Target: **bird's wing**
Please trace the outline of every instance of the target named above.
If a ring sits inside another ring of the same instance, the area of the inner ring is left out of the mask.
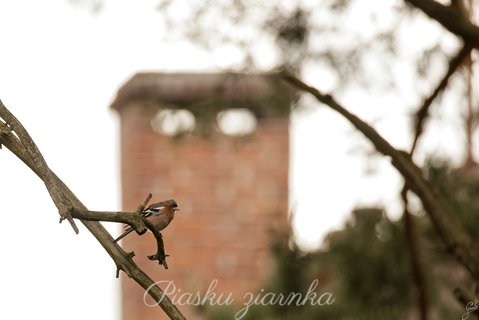
[[[141,213],[143,217],[148,217],[154,214],[156,215],[159,214],[164,207],[163,205],[159,205],[161,206],[157,206],[151,207],[151,206],[146,209]]]
[[[146,218],[154,214],[157,214],[161,212],[161,211],[164,207],[165,206],[161,204],[163,203],[160,203],[150,206],[142,211],[141,214],[142,216]],[[124,229],[128,229],[130,227],[128,224],[124,224]]]

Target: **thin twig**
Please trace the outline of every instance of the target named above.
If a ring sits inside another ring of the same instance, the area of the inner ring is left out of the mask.
[[[141,213],[147,205],[150,200],[151,200],[152,196],[152,195],[150,192],[144,201],[142,205],[143,206],[139,206],[138,211],[139,209]]]
[[[433,91],[429,97],[425,99],[421,107],[417,109],[416,118],[415,134],[411,149],[410,154],[413,154],[419,138],[423,131],[423,127],[426,119],[429,113],[429,109],[432,103],[443,90],[445,89],[450,78],[464,61],[470,54],[472,47],[468,45],[464,45],[461,49],[449,62],[447,71],[437,86]]]
[[[164,242],[162,238],[162,235],[148,219],[144,219],[145,223],[153,234],[157,242],[157,253],[153,255],[148,256],[149,259],[153,261],[154,260],[158,260],[159,264],[164,266],[165,269],[168,269],[168,265],[166,261],[166,257],[170,255],[166,255],[164,247]]]
[[[470,53],[466,58],[465,64],[467,76],[467,110],[465,122],[466,132],[466,155],[465,166],[471,166],[475,164],[473,152],[474,146],[473,138],[475,129],[475,119],[476,115],[474,111],[476,102],[475,95],[474,71],[472,58]]]

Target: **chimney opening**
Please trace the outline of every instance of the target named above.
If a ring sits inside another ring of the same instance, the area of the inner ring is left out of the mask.
[[[185,109],[162,109],[155,114],[151,120],[151,124],[152,128],[155,132],[167,135],[172,136],[188,133],[192,132],[195,129],[196,123],[194,115],[189,111]]]
[[[217,116],[217,124],[219,131],[227,135],[234,136],[243,136],[251,134],[256,130],[257,124],[257,120],[254,114],[250,110],[243,108],[234,108],[219,112]]]

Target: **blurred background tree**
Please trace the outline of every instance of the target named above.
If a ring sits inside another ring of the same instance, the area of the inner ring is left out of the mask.
[[[443,196],[454,205],[454,209],[473,239],[477,240],[478,214],[479,170],[475,161],[475,141],[477,118],[477,101],[475,73],[477,53],[460,36],[450,33],[409,3],[430,5],[432,1],[381,1],[372,3],[365,0],[281,1],[231,0],[207,0],[195,2],[183,0],[158,0],[158,11],[169,33],[158,36],[163,40],[189,39],[215,55],[230,58],[221,60],[218,68],[240,71],[266,71],[286,67],[339,98],[349,90],[364,90],[376,95],[393,94],[407,109],[411,131],[402,133],[411,141],[408,147],[411,154],[417,149],[414,158],[430,181],[441,190]],[[262,308],[254,307],[244,319],[393,319],[416,318],[427,319],[460,318],[466,308],[454,294],[454,289],[459,288],[478,298],[477,287],[469,274],[448,255],[417,200],[408,195],[410,212],[395,220],[381,207],[359,208],[353,211],[342,228],[329,234],[316,250],[303,251],[290,230],[274,237],[272,251],[277,262],[276,274],[262,287],[275,292],[305,292],[313,279],[320,279],[320,291],[332,291],[335,295],[335,304],[327,307],[274,306]],[[417,142],[429,122],[453,122],[461,155],[453,155]],[[475,0],[440,1],[451,14],[468,22],[475,22]],[[228,315],[234,314],[234,310],[207,309],[211,319],[223,319]],[[369,158],[371,168],[377,159],[371,156],[370,145],[361,148]],[[297,106],[306,106],[309,102],[301,98]]]
[[[448,116],[440,110],[451,104],[458,123],[457,130],[462,132],[462,161],[453,164],[450,160],[439,161],[437,152],[422,153],[423,170],[433,184],[439,187],[445,198],[451,202],[472,237],[479,224],[477,196],[479,182],[474,155],[474,137],[477,113],[474,73],[475,52],[463,47],[460,37],[452,35],[404,1],[386,1],[372,4],[365,1],[265,1],[243,0],[205,1],[192,4],[179,0],[166,0],[159,3],[158,9],[169,31],[166,37],[171,39],[188,38],[213,53],[232,56],[228,68],[239,70],[268,70],[285,67],[308,79],[313,79],[336,96],[358,88],[375,93],[394,92],[398,100],[413,95],[426,96],[410,113],[411,132],[405,132],[412,140],[411,155],[415,149],[425,123],[435,112],[436,121]],[[466,309],[454,295],[454,288],[462,288],[470,293],[475,291],[474,281],[447,253],[419,204],[398,220],[390,218],[383,208],[361,208],[354,210],[342,229],[330,233],[317,250],[303,252],[290,231],[276,237],[272,251],[277,261],[276,274],[264,287],[271,292],[305,292],[313,279],[320,279],[321,290],[335,293],[335,303],[329,307],[287,306],[254,307],[246,319],[396,319],[413,318],[430,319],[459,318]],[[457,11],[466,19],[473,21],[475,1],[451,1],[449,9]],[[223,319],[228,310],[210,310],[212,319]],[[445,91],[449,98],[447,102],[437,97]],[[437,108],[431,113],[430,106]]]
[[[304,78],[315,79],[336,96],[357,87],[376,93],[391,91],[400,99],[411,94],[426,96],[411,112],[411,131],[403,134],[411,136],[413,154],[434,102],[436,120],[447,116],[441,110],[446,103],[437,97],[446,90],[458,121],[457,130],[462,131],[463,157],[457,164],[447,160],[439,162],[437,153],[423,153],[424,172],[451,203],[472,237],[479,224],[477,194],[479,181],[474,156],[474,137],[477,113],[474,73],[475,52],[463,46],[461,39],[447,32],[415,8],[402,1],[387,1],[373,4],[363,1],[294,1],[262,2],[246,0],[207,1],[187,5],[182,0],[166,0],[159,3],[158,8],[170,32],[167,36],[172,38],[185,37],[218,54],[230,54],[232,58],[229,68],[240,70],[269,70],[280,67],[291,69]],[[264,287],[273,292],[305,292],[313,279],[321,279],[321,290],[334,292],[336,299],[332,307],[257,307],[247,315],[247,319],[386,319],[420,318],[425,319],[459,318],[466,309],[454,295],[454,289],[459,287],[473,293],[476,287],[473,280],[447,253],[419,204],[398,220],[392,220],[382,208],[363,208],[354,210],[342,229],[330,233],[316,251],[303,252],[293,237],[278,236],[276,242],[272,249],[278,264],[275,276]],[[474,21],[474,1],[453,1],[448,8],[460,13],[466,20]],[[227,311],[217,314],[211,309],[212,319],[224,317]],[[179,8],[188,8],[180,17],[175,13]]]

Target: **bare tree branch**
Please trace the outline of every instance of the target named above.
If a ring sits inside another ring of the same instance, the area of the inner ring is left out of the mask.
[[[420,242],[412,215],[409,211],[407,197],[408,188],[406,182],[402,188],[401,197],[403,201],[404,209],[405,228],[407,241],[411,254],[411,259],[415,283],[418,290],[418,304],[420,312],[420,316],[422,320],[428,319],[428,294],[426,277],[424,275],[424,269],[420,251]],[[466,44],[459,51],[449,62],[447,71],[437,86],[433,91],[430,96],[425,99],[422,105],[418,110],[416,114],[416,123],[413,142],[409,154],[411,159],[420,137],[423,132],[424,124],[429,114],[429,110],[432,103],[446,87],[450,78],[456,71],[459,67],[470,55],[472,48]]]
[[[282,76],[287,82],[304,91],[311,93],[316,99],[339,113],[350,122],[370,140],[379,152],[391,157],[393,166],[401,173],[410,189],[418,195],[436,230],[445,245],[446,249],[462,264],[463,264],[476,280],[479,280],[479,257],[476,249],[472,247],[472,241],[451,208],[449,203],[444,200],[430,183],[423,177],[419,168],[413,163],[408,154],[393,147],[370,126],[336,102],[333,97],[322,93],[315,88],[308,85],[296,77],[287,73],[283,73]]]
[[[94,211],[84,211],[74,208],[72,211],[72,217],[76,219],[84,220],[89,221],[100,221],[122,223],[132,226],[135,231],[140,235],[148,231],[140,214],[136,214],[135,212],[116,212]]]
[[[32,139],[28,136],[24,136],[26,131],[22,131],[23,126],[13,117],[0,100],[0,116],[4,122],[0,121],[0,143],[5,146],[37,174],[45,183],[50,190],[54,191],[58,201],[62,202],[66,201],[71,205],[69,216],[74,212],[85,213],[89,211],[67,186],[47,167],[45,167],[45,163]],[[125,252],[114,240],[99,222],[95,221],[80,220],[84,225],[95,237],[111,257],[119,270],[122,270],[131,278],[147,291],[149,295],[153,298],[171,319],[178,320],[184,320],[186,319],[178,309],[150,277],[137,266],[132,259],[132,255]],[[13,120],[14,125],[9,124]],[[26,145],[31,150],[27,150]],[[19,134],[16,130],[20,130]],[[25,143],[22,139],[26,139]]]
[[[405,224],[406,238],[410,251],[414,278],[418,293],[418,303],[421,320],[427,320],[429,312],[428,293],[426,279],[424,272],[423,263],[419,247],[419,240],[417,236],[417,231],[413,215],[409,211],[408,207],[407,192],[408,190],[406,186],[402,191],[401,195],[404,206],[404,214]]]
[[[0,116],[5,122],[15,133],[33,162],[33,165],[38,169],[38,173],[40,177],[44,182],[51,197],[58,209],[62,220],[67,219],[77,235],[79,231],[70,213],[72,206],[61,194],[59,190],[57,189],[53,180],[52,174],[45,160],[33,141],[27,131],[23,126],[9,111],[0,100]]]
[[[166,257],[169,256],[165,254],[164,244],[161,233],[160,233],[148,219],[144,219],[145,223],[152,232],[157,242],[157,253],[153,255],[148,256],[149,259],[153,261],[156,260],[158,261],[160,265],[163,265],[167,270],[168,268],[168,264],[167,266]]]
[[[433,0],[405,0],[405,2],[410,4],[423,11],[427,15],[438,22],[444,27],[451,32],[462,38],[467,43],[476,48],[479,48],[479,27],[469,21],[470,20],[456,8],[452,6],[445,6]]]
[[[156,254],[147,257],[151,260],[158,260],[159,264],[164,266],[166,270],[168,267],[166,260],[167,255],[165,254],[164,247],[164,242],[161,234],[149,220],[141,215],[140,214],[144,209],[148,200],[152,197],[150,193],[144,204],[140,205],[135,212],[113,212],[91,211],[82,211],[74,208],[72,211],[72,215],[74,218],[88,221],[104,221],[109,222],[124,223],[129,225],[140,235],[144,234],[147,230],[147,228],[152,232],[157,242],[157,250]],[[134,253],[129,254],[132,258]],[[117,242],[118,238],[114,241]]]
[[[410,153],[412,155],[414,151],[420,136],[422,133],[424,124],[429,112],[429,109],[432,103],[443,90],[445,89],[450,78],[469,55],[472,49],[469,45],[464,45],[454,58],[452,58],[449,62],[448,70],[447,71],[437,86],[428,98],[425,99],[422,105],[418,110],[416,114],[416,121],[415,134],[413,142]]]

